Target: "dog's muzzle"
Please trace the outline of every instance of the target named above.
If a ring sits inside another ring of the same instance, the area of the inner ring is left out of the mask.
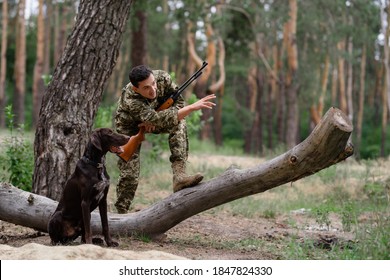
[[[123,148],[120,146],[110,146],[110,151],[111,153],[120,154],[124,152]]]

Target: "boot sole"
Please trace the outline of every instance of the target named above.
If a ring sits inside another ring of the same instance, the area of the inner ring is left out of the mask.
[[[190,184],[186,185],[185,184],[181,186],[176,188],[175,190],[174,188],[174,193],[179,191],[183,189],[193,187],[197,185],[202,181],[204,177],[202,176],[201,176],[198,178]]]

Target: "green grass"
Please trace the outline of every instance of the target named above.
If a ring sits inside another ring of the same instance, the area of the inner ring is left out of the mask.
[[[284,252],[284,259],[310,259],[349,260],[390,260],[390,238],[388,234],[390,227],[389,217],[384,217],[378,214],[377,218],[370,222],[363,225],[359,224],[356,225],[355,234],[355,238],[352,240],[337,240],[329,245],[320,244],[318,241],[310,238],[303,240],[293,236],[283,241],[286,246]]]
[[[22,128],[0,131],[0,181],[6,181],[26,191],[31,191],[32,187],[33,169],[34,158],[33,151],[33,138],[30,134],[26,134]]]

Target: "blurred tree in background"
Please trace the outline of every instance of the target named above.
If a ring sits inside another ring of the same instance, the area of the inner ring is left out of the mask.
[[[155,0],[145,1],[135,0],[132,6],[113,71],[104,90],[100,107],[114,110],[118,94],[128,81],[128,72],[134,64],[146,63],[152,68],[165,70],[174,74],[178,85],[187,79],[202,59],[210,62],[207,70],[197,84],[186,93],[186,99],[193,93],[199,98],[212,92],[216,93],[218,106],[211,115],[206,112],[201,116],[202,127],[198,134],[200,139],[214,142],[218,145],[234,145],[249,154],[263,155],[280,147],[289,148],[306,137],[331,105],[346,112],[353,122],[355,127],[352,140],[355,144],[356,158],[372,158],[389,156],[390,144],[388,138],[390,97],[389,46],[384,42],[389,42],[389,0],[337,0],[328,2],[315,0],[220,0],[216,1],[206,0],[195,1],[185,0]],[[24,1],[0,1],[2,9],[0,95],[0,125],[4,128],[4,107],[13,103],[17,123],[24,122],[27,129],[34,129],[40,108],[40,99],[45,93],[46,89],[42,82],[42,75],[49,77],[57,66],[68,37],[76,22],[76,15],[81,1],[60,0],[52,1],[26,0],[24,17],[20,8]]]

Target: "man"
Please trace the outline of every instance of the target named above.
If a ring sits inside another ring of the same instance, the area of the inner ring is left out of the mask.
[[[180,96],[171,107],[165,110],[158,112],[155,110],[161,100],[169,96],[170,93],[178,88],[167,72],[160,70],[153,71],[144,65],[133,67],[129,74],[130,83],[126,85],[119,100],[115,118],[116,129],[120,133],[132,136],[138,133],[140,127],[144,127],[146,132],[161,133],[169,133],[168,141],[171,153],[170,160],[173,173],[173,191],[176,192],[182,189],[197,185],[203,178],[202,174],[187,175],[185,170],[188,153],[188,141],[185,117],[193,112],[204,108],[211,109],[215,105],[211,100],[215,98],[214,94],[209,95],[190,105],[184,106],[184,99]],[[127,163],[120,159],[118,165],[120,172],[120,176],[117,188],[117,200],[115,204],[118,212],[122,214],[127,212],[134,197],[138,184],[140,169],[140,146],[132,157]]]

